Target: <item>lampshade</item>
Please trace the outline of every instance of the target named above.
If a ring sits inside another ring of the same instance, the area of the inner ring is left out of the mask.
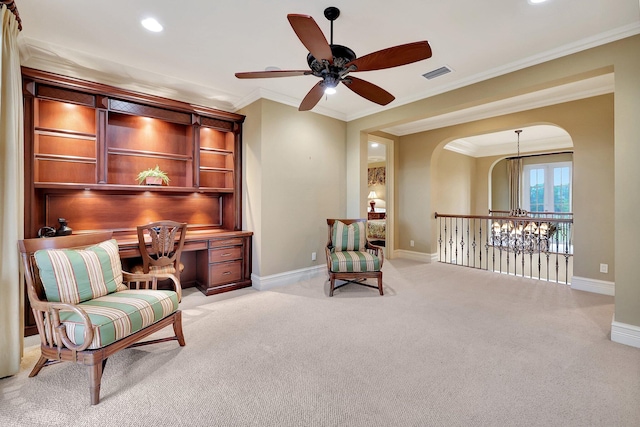
[[[370,192],[367,197],[369,199],[376,199],[377,197],[377,195],[376,195],[375,191],[370,191]]]

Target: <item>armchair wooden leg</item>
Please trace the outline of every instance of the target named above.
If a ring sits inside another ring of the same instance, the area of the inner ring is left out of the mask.
[[[382,297],[383,294],[383,287],[382,278],[380,275],[378,278],[378,286],[379,292]]]
[[[330,297],[332,297],[334,292],[335,284],[335,279],[333,275],[331,275],[330,278]]]
[[[29,377],[33,377],[37,375],[43,367],[44,367],[48,360],[47,358],[41,355],[39,359],[33,368],[30,374],[29,373]]]
[[[180,346],[185,346],[185,341],[182,329],[181,315],[181,311],[178,311],[175,315],[173,326],[173,329]]]
[[[90,391],[90,395],[91,405],[95,405],[99,403],[100,397],[101,378],[103,370],[103,361],[99,361],[95,364],[89,366],[89,373],[90,385],[89,387]]]

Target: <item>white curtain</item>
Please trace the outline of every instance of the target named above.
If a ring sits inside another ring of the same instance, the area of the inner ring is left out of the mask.
[[[19,258],[17,250],[17,241],[23,237],[24,221],[24,205],[23,106],[21,84],[21,72],[17,39],[19,32],[18,23],[13,13],[3,5],[0,10],[2,26],[1,30],[0,83],[0,252],[0,378],[15,374],[19,371],[23,342],[23,287],[19,271]]]
[[[522,158],[518,157],[519,158],[512,158],[507,160],[509,187],[509,197],[510,211],[513,212],[521,208],[521,192]]]

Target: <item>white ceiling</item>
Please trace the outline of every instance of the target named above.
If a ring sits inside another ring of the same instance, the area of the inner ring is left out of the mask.
[[[517,154],[518,146],[518,135],[514,129],[483,135],[473,136],[455,140],[446,145],[446,149],[475,157],[510,155]],[[534,126],[517,128],[521,131],[519,138],[519,144],[520,154],[553,150],[569,150],[574,146],[570,136],[564,129],[551,125],[538,125]]]
[[[638,0],[549,0],[546,4],[532,5],[525,0],[456,0],[442,1],[406,0],[391,2],[384,0],[333,0],[323,3],[307,0],[257,1],[253,0],[215,1],[194,0],[182,2],[171,0],[104,1],[68,0],[59,1],[17,0],[24,27],[20,37],[21,57],[23,65],[78,77],[230,111],[234,111],[262,97],[297,106],[318,78],[312,76],[243,80],[235,79],[234,72],[263,70],[269,66],[284,69],[305,69],[307,52],[291,28],[286,17],[289,12],[312,15],[329,39],[330,24],[322,14],[327,5],[339,7],[342,15],[334,22],[334,42],[348,46],[360,56],[398,44],[428,39],[432,47],[433,58],[392,69],[354,74],[384,88],[396,96],[396,100],[383,108],[344,89],[317,104],[313,111],[344,120],[350,120],[407,103],[590,47],[640,33],[640,8]],[[166,29],[161,33],[151,33],[141,27],[140,19],[154,16]],[[448,65],[454,72],[432,80],[425,79],[421,74]]]

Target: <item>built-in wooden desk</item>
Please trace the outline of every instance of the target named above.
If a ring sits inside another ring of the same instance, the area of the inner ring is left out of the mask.
[[[211,295],[235,289],[251,286],[251,238],[253,233],[249,231],[197,230],[198,231],[187,231],[181,261],[186,266],[181,276],[183,287],[197,286],[206,295]],[[130,262],[136,262],[140,255],[137,236],[127,235],[115,236],[120,249],[120,253],[125,270]]]

